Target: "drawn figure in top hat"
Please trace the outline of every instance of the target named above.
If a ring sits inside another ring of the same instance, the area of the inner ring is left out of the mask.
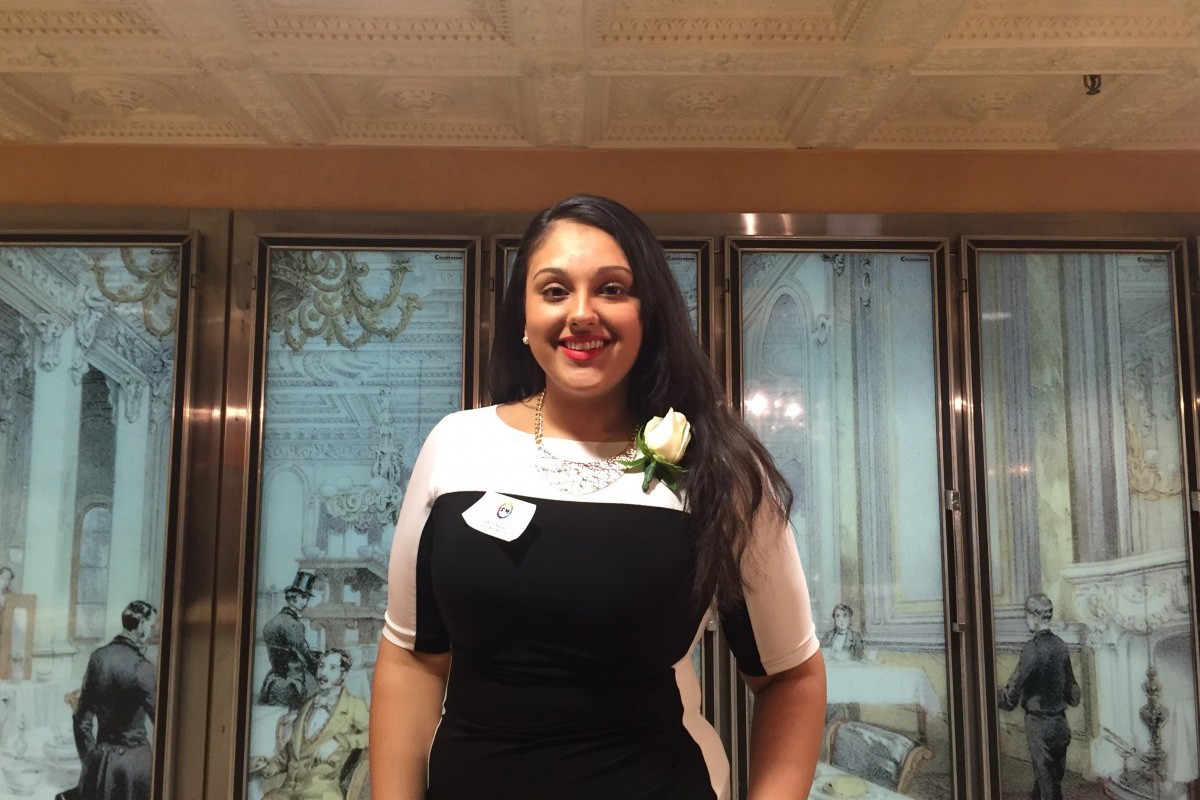
[[[306,636],[306,626],[300,616],[311,600],[317,577],[313,572],[300,570],[284,594],[285,606],[264,625],[263,638],[267,648],[270,667],[259,694],[259,704],[287,707],[293,710],[299,709],[305,699],[315,691],[318,657],[309,646]]]

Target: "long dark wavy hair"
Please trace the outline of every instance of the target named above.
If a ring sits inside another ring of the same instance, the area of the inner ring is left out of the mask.
[[[694,434],[682,464],[686,470],[681,481],[686,511],[692,516],[696,533],[695,600],[706,606],[715,595],[722,610],[736,608],[742,601],[741,562],[753,530],[752,522],[761,509],[786,520],[791,510],[792,492],[763,445],[728,406],[713,369],[698,340],[681,293],[667,263],[661,244],[643,220],[615,200],[591,195],[575,195],[537,213],[518,246],[515,265],[498,318],[490,363],[489,388],[493,403],[519,401],[545,388],[545,375],[521,339],[525,324],[525,286],[530,256],[541,246],[555,222],[566,220],[594,227],[614,237],[633,270],[632,294],[640,300],[641,346],[629,376],[629,409],[635,419],[643,422],[672,408],[686,414]]]

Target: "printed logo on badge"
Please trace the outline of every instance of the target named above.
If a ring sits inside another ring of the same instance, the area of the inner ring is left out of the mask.
[[[526,530],[533,517],[536,508],[535,504],[495,492],[486,492],[483,497],[462,513],[463,520],[472,528],[492,537],[508,542],[514,541]]]

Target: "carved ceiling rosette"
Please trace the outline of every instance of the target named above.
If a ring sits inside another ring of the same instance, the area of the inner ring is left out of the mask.
[[[743,102],[743,90],[736,81],[717,78],[700,78],[665,84],[657,93],[659,102],[674,116],[688,118],[705,118],[734,115],[739,111]]]
[[[72,76],[70,81],[71,89],[77,99],[103,108],[119,117],[125,117],[134,112],[161,109],[175,99],[176,94],[172,88],[159,81],[143,77],[126,75],[117,76],[107,75],[81,74]]]
[[[374,104],[379,108],[419,116],[426,116],[442,113],[452,109],[455,104],[454,94],[449,81],[407,78],[387,78],[376,83],[370,90]]]
[[[1024,108],[1037,96],[1039,85],[1037,81],[1027,78],[989,78],[968,79],[961,85],[947,92],[942,99],[942,105],[945,111],[953,116],[968,120],[974,123],[1003,121],[1010,111]]]

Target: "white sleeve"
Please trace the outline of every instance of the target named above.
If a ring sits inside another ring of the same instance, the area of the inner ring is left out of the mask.
[[[740,670],[749,675],[772,675],[803,663],[820,649],[812,617],[810,597],[793,530],[790,525],[765,510],[756,516],[758,526],[743,557],[742,570],[745,606],[736,612],[722,614],[722,625]]]
[[[388,576],[388,601],[384,619],[383,637],[395,645],[420,652],[446,652],[449,647],[433,595],[428,566],[428,541],[424,534],[431,509],[438,495],[437,478],[438,442],[445,438],[446,419],[442,419],[432,430],[423,445],[414,465],[403,499],[391,548]]]

